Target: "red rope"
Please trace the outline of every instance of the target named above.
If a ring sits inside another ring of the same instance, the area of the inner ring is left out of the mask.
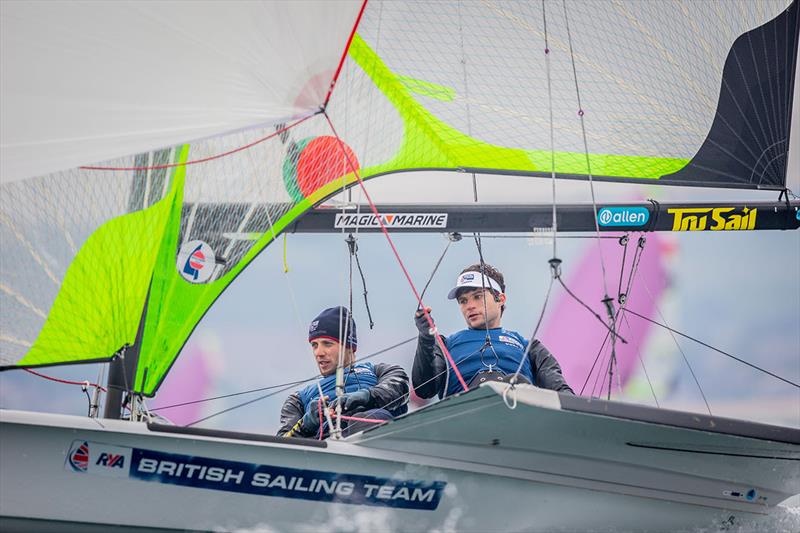
[[[39,373],[30,369],[24,368],[25,371],[42,378],[52,381],[65,384],[87,386],[98,388],[102,391],[106,393],[106,388],[100,385],[95,383],[91,383],[87,381],[82,382],[67,380],[62,379],[49,376]]]
[[[126,171],[135,171],[152,170],[172,168],[180,166],[188,166],[206,162],[228,156],[247,149],[277,136],[298,125],[316,115],[316,113],[307,116],[266,136],[248,144],[223,153],[200,159],[183,162],[152,166],[138,167],[113,167],[91,166],[81,166],[80,169],[87,170]]]
[[[353,27],[341,57],[336,71],[331,82],[330,86],[323,105],[323,109],[327,106],[341,71],[352,41],[367,4],[368,0],[364,0]]]
[[[430,328],[434,329],[434,323],[428,312],[425,312],[425,306],[402,260],[376,207],[364,185],[363,181],[358,171],[344,148],[344,144],[334,127],[327,113],[323,113],[334,135],[338,141],[350,169],[354,174],[369,204],[371,209],[377,220],[414,294],[419,305],[423,311]],[[464,391],[469,390],[456,364],[443,341],[437,332],[435,338],[445,356],[446,356]]]
[[[359,422],[374,423],[378,424],[386,422],[386,420],[366,419],[368,418],[353,417],[342,415],[338,417],[343,420],[354,421]]]

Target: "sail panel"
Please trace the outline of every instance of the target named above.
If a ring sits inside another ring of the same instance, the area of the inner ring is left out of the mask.
[[[234,2],[8,2],[0,3],[0,129],[0,179],[3,183],[182,143],[223,133],[311,114],[323,104],[363,3],[359,0],[330,2],[318,0],[301,2],[238,1]]]
[[[284,123],[270,129],[236,134],[191,144],[190,159],[199,160],[251,143],[253,137],[265,139],[247,149],[221,158],[186,167],[186,175],[181,208],[173,212],[154,270],[135,385],[135,390],[147,395],[153,395],[193,330],[212,304],[244,268],[292,222],[322,199],[351,185],[354,179],[349,169],[350,164],[358,165],[358,160],[348,147],[346,157],[339,142],[332,135],[323,116],[319,115],[288,128]],[[195,255],[199,250],[203,255],[202,261]]]
[[[752,187],[782,189],[786,183],[788,163],[789,138],[795,78],[796,57],[787,52],[798,49],[798,6],[794,2],[788,9],[771,21],[739,37],[733,46],[725,64],[717,112],[709,133],[700,149],[688,166],[673,174],[665,177],[665,181],[716,183],[724,185],[732,181],[748,184]]]
[[[365,175],[407,169],[455,169],[549,176],[554,158],[556,173],[563,177],[617,181],[649,179],[671,184],[763,188],[783,188],[787,145],[796,44],[796,22],[786,0],[759,2],[553,2],[535,3],[513,2],[370,2],[349,55],[349,62],[328,111],[349,143],[369,132],[362,157]],[[710,141],[719,147],[719,115],[725,116],[729,136],[737,136],[754,157],[743,162],[735,150],[700,151]],[[753,178],[763,173],[765,159],[785,161],[768,179]],[[736,79],[759,79],[743,93]],[[748,127],[758,127],[758,136],[746,135]],[[758,70],[739,63],[744,56]],[[554,141],[550,140],[551,112]]]
[[[165,223],[176,194],[175,172],[157,171],[107,172],[77,170],[2,185],[0,220],[0,239],[3,249],[0,259],[0,309],[0,366],[35,366],[111,358],[124,346],[133,344],[153,270],[155,253],[163,237]],[[163,150],[112,162],[117,165],[149,164],[155,161],[180,162],[181,151]]]

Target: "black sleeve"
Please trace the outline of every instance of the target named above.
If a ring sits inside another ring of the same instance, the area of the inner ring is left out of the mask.
[[[309,435],[304,435],[299,427],[293,431],[292,430],[305,413],[304,407],[302,404],[298,393],[292,393],[286,400],[281,408],[280,423],[281,425],[277,433],[278,436],[291,436],[304,437]]]
[[[412,385],[416,394],[422,398],[431,398],[436,395],[442,396],[446,377],[446,364],[441,350],[433,336],[420,334],[418,340],[412,371]]]
[[[375,363],[374,368],[378,381],[377,385],[373,386],[369,390],[372,402],[371,408],[384,408],[388,410],[395,410],[408,403],[409,391],[408,376],[401,366],[384,363]]]
[[[564,379],[559,363],[556,359],[540,341],[533,339],[529,355],[531,366],[536,385],[540,387],[570,394],[574,394],[573,390],[569,386]]]

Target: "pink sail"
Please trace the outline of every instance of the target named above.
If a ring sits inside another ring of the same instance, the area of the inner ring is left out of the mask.
[[[608,369],[610,354],[610,339],[606,340],[608,329],[557,283],[553,287],[553,301],[538,337],[558,359],[567,381],[578,395],[583,387],[583,395],[600,394],[600,390],[608,392]],[[562,275],[567,287],[607,323],[608,315],[602,300],[604,295],[600,262],[600,247],[605,263],[608,295],[614,299],[615,310],[621,306],[617,300],[624,247],[615,239],[602,239],[599,247],[596,241],[587,244],[587,251],[576,265],[563,264]],[[670,245],[655,234],[647,234],[644,248],[631,284],[625,307],[644,316],[658,320],[656,305],[668,284],[664,261]],[[616,393],[618,383],[622,388],[640,365],[638,359],[653,325],[631,314],[623,314],[618,321],[617,330],[628,343],[616,342],[616,364],[612,388]],[[632,235],[628,245],[621,291],[626,291],[639,236]]]
[[[177,360],[158,392],[157,396],[148,405],[158,414],[181,426],[194,422],[203,416],[204,403],[193,403],[176,407],[169,407],[180,404],[197,401],[206,397],[211,387],[211,373],[205,352],[200,348],[199,344],[190,342]]]

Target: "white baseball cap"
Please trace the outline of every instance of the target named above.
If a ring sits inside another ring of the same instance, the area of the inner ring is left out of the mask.
[[[468,271],[459,275],[456,285],[448,294],[448,299],[455,299],[458,291],[463,288],[487,288],[495,290],[499,293],[503,292],[498,283],[491,278],[478,272],[472,271]]]

